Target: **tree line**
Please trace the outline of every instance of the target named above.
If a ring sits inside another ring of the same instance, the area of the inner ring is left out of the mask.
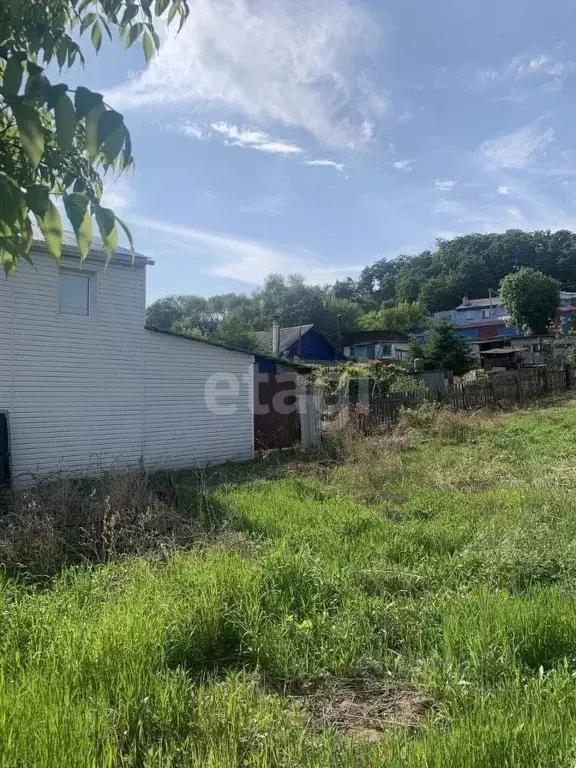
[[[558,285],[567,290],[576,289],[576,234],[565,230],[525,232],[518,230],[509,230],[502,234],[470,234],[447,240],[439,239],[434,251],[425,251],[413,256],[400,255],[391,259],[381,259],[364,269],[357,280],[349,278],[324,286],[308,285],[300,275],[269,275],[262,286],[249,293],[231,293],[205,297],[194,295],[167,296],[153,303],[147,310],[147,323],[162,329],[239,344],[252,349],[258,348],[253,332],[269,329],[275,315],[283,327],[313,323],[336,342],[339,330],[373,329],[408,331],[422,326],[429,314],[456,307],[464,297],[480,298],[488,295],[489,289],[497,291],[503,278],[524,268],[535,270],[557,281]]]

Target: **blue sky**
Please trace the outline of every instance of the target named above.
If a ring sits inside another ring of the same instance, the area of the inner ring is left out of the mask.
[[[141,50],[104,43],[99,55],[90,55],[85,70],[68,73],[69,84],[81,82],[105,93],[106,101],[123,113],[132,134],[136,172],[107,182],[106,199],[132,227],[139,250],[157,261],[148,274],[148,301],[170,293],[249,291],[270,272],[299,272],[312,282],[326,283],[358,272],[376,259],[433,247],[436,238],[474,231],[502,231],[508,228],[576,228],[576,50],[574,44],[576,4],[563,0],[543,2],[446,0],[356,0],[190,0],[190,20],[177,37],[159,27],[164,42],[159,54],[146,66]]]

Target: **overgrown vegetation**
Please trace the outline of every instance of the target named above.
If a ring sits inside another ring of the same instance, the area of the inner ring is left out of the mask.
[[[206,474],[180,473],[164,488],[149,489],[167,505],[178,507],[198,527],[198,545],[155,556],[118,559],[118,549],[104,566],[67,568],[48,585],[4,578],[1,591],[0,766],[61,767],[267,766],[273,768],[481,767],[572,766],[576,755],[576,617],[574,591],[576,584],[576,407],[567,403],[498,415],[450,413],[430,405],[404,414],[395,433],[362,440],[348,429],[331,440],[317,456],[279,456]]]

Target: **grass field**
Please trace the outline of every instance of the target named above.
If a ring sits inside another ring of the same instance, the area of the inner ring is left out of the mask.
[[[394,766],[449,768],[576,765],[576,405],[567,401],[550,407],[482,418],[424,413],[405,418],[397,436],[349,440],[344,455],[274,459],[205,477],[210,503],[201,510],[204,524],[218,527],[219,534],[190,550],[153,558],[130,558],[95,567],[72,568],[40,587],[5,578],[1,592],[0,713],[0,766],[8,768],[192,767],[336,768]],[[190,500],[197,499],[197,476],[182,474],[178,478]]]

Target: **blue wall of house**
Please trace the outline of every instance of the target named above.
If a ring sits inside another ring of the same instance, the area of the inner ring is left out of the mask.
[[[493,306],[491,310],[488,306],[486,307],[468,307],[454,310],[454,322],[458,324],[492,320],[497,320],[503,317],[507,314],[503,307],[497,306]]]
[[[341,359],[341,353],[324,336],[311,330],[286,349],[285,353],[291,357],[298,357],[305,360],[324,360],[328,361]]]

